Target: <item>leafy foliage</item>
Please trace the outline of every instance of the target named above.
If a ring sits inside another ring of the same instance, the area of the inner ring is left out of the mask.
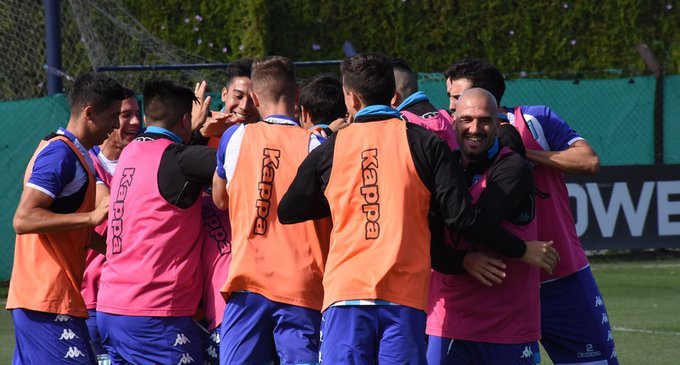
[[[226,61],[245,56],[255,57],[270,54],[281,54],[297,60],[343,59],[342,45],[346,40],[352,42],[358,51],[376,51],[404,58],[419,72],[441,71],[457,59],[464,57],[481,57],[489,59],[509,74],[536,75],[551,77],[623,75],[645,73],[645,66],[634,46],[645,41],[670,74],[680,70],[679,50],[680,19],[672,1],[617,0],[549,1],[515,0],[426,0],[349,0],[345,1],[313,0],[207,0],[195,3],[175,0],[156,2],[145,0],[125,0],[126,4],[148,29],[163,39],[212,60]]]

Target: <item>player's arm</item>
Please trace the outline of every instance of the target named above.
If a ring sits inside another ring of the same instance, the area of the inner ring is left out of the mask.
[[[106,255],[106,233],[107,231],[104,224],[103,228],[101,225],[96,227],[90,238],[90,242],[88,245],[89,248],[101,254]],[[105,202],[110,202],[110,191],[109,187],[102,182],[98,182],[96,186],[96,204],[97,206]]]
[[[564,119],[547,106],[529,106],[523,108],[523,112],[530,115],[533,115],[543,131],[548,151],[544,151],[528,150],[526,156],[528,160],[562,171],[567,173],[584,174],[595,174],[599,172],[600,164],[599,158],[593,148],[574,130],[568,125]]]
[[[568,173],[581,174],[589,174],[593,175],[599,173],[600,164],[599,157],[586,140],[577,140],[566,149],[562,151],[542,151],[530,149],[526,151],[526,156],[528,160]]]
[[[533,178],[530,167],[526,161],[517,154],[507,154],[494,163],[488,172],[488,185],[481,193],[476,205],[486,213],[496,223],[509,220],[523,213],[529,215],[534,211],[531,197],[534,189]],[[501,260],[480,252],[466,254],[464,261],[464,266],[467,272],[485,285],[500,284],[505,276],[504,270],[505,266]],[[559,257],[553,247],[548,247],[545,259],[552,269]]]
[[[53,202],[53,198],[41,191],[30,187],[26,187],[23,192],[13,220],[13,227],[17,234],[44,233],[66,231],[99,225],[107,218],[108,210],[108,199],[101,201],[92,212],[74,213],[61,214],[53,212],[49,209]]]
[[[278,213],[279,221],[283,224],[291,224],[305,221],[325,218],[330,216],[330,208],[324,192],[330,173],[336,134],[333,134],[328,140],[311,152],[298,168],[296,175],[288,190],[284,195],[278,207]]]
[[[217,171],[213,174],[212,187],[212,198],[215,205],[218,209],[223,210],[228,209],[229,199],[227,191],[226,186],[227,181],[218,175]]]
[[[425,182],[438,205],[445,223],[450,229],[461,234],[469,241],[473,243],[481,244],[506,256],[518,258],[530,264],[542,267],[547,270],[552,270],[552,264],[547,257],[548,247],[553,243],[538,241],[530,241],[526,243],[503,228],[478,207],[472,205],[461,167],[455,160],[452,153],[446,144],[435,136],[416,138],[417,129],[410,126],[408,130],[415,130],[409,139],[416,168],[421,176],[426,176]],[[429,164],[431,175],[427,176],[427,171],[422,171],[425,164]],[[430,142],[425,141],[429,137]]]

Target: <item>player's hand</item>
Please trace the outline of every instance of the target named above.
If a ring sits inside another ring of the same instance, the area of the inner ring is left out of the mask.
[[[335,133],[340,130],[348,126],[349,122],[344,118],[339,118],[329,124],[329,128]]]
[[[529,264],[543,268],[547,272],[551,274],[559,260],[559,254],[556,249],[552,247],[553,241],[546,242],[544,241],[527,241],[526,244],[527,249],[524,255],[519,259]]]
[[[220,137],[228,128],[236,123],[235,119],[232,113],[226,113],[215,111],[210,111],[203,126],[200,128],[200,132],[203,137]]]
[[[192,132],[202,127],[206,122],[206,120],[209,115],[209,109],[211,101],[211,96],[205,97],[205,93],[207,85],[205,80],[201,82],[196,84],[194,92],[196,96],[197,100],[193,103],[192,108]]]
[[[484,285],[490,287],[494,284],[500,284],[506,275],[504,271],[507,266],[499,259],[497,259],[480,252],[470,252],[465,255],[463,265],[468,274],[474,277]]]
[[[92,226],[97,226],[104,222],[108,218],[109,205],[109,201],[108,197],[101,200],[98,206],[96,206],[94,210],[90,213],[90,221]]]

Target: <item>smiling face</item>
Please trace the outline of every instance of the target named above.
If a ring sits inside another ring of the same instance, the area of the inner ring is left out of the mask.
[[[109,107],[100,111],[97,111],[91,106],[86,107],[85,111],[87,118],[91,124],[92,145],[100,145],[113,132],[119,128],[119,118],[121,105],[121,101],[113,101]]]
[[[232,113],[234,116],[229,120],[238,123],[249,123],[257,121],[259,117],[258,113],[250,96],[252,89],[251,78],[239,76],[231,79],[231,81],[228,86],[222,89],[221,97],[224,104],[226,113]]]
[[[136,137],[141,127],[141,121],[139,116],[140,110],[138,103],[135,97],[128,97],[121,104],[119,119],[119,125],[121,126],[108,137],[112,138],[120,142],[124,146],[133,141]]]
[[[468,90],[460,96],[456,110],[454,126],[456,131],[457,138],[463,157],[465,163],[475,160],[485,155],[494,143],[498,121],[497,107],[495,99],[487,92],[479,88]]]

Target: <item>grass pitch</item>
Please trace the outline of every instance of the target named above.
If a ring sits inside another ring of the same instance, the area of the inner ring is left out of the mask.
[[[621,364],[631,365],[642,364],[676,364],[680,363],[680,297],[680,258],[653,260],[636,260],[632,257],[627,257],[623,260],[594,259],[591,264],[593,273],[601,290],[608,312],[616,343],[618,357]],[[0,310],[0,364],[11,364],[14,342],[12,321],[9,311]],[[0,286],[0,304],[4,307],[7,291],[7,286]],[[541,364],[553,364],[543,351]]]

